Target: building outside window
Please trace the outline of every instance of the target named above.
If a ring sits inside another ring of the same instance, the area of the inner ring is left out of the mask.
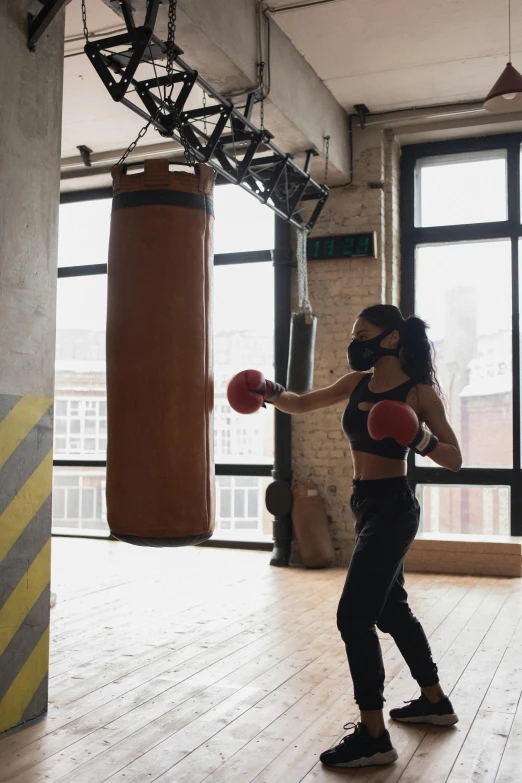
[[[107,531],[107,524],[105,497],[105,470],[83,469],[78,470],[55,468],[53,486],[53,525],[58,528],[86,531]]]
[[[82,397],[77,398],[61,396],[55,399],[55,435],[54,452],[57,457],[71,457],[75,455],[91,455],[102,458],[106,455],[107,437],[107,406],[105,398],[98,399]]]

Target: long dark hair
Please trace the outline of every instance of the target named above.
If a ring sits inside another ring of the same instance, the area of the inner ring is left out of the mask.
[[[427,335],[427,325],[420,317],[412,316],[404,319],[399,309],[392,305],[378,304],[363,309],[357,316],[385,330],[390,329],[397,330],[400,336],[399,351],[399,360],[405,373],[418,383],[426,384],[434,387],[438,394],[442,397],[442,391],[436,374],[433,346]]]

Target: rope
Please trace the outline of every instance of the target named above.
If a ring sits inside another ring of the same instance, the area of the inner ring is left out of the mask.
[[[330,135],[324,136],[325,144],[325,161],[324,180],[324,184],[326,187],[328,183],[329,163]]]
[[[297,229],[297,247],[296,252],[297,260],[298,282],[298,296],[299,308],[306,311],[311,314],[312,309],[309,297],[307,267],[307,242],[309,230],[304,227]]]

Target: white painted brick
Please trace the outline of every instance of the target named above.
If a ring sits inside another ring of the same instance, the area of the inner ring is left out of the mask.
[[[400,260],[399,225],[399,146],[392,137],[383,138],[380,131],[369,129],[357,134],[355,149],[361,151],[356,159],[354,185],[332,191],[322,215],[314,230],[314,235],[323,236],[376,230],[379,255],[377,260],[359,259],[310,262],[308,268],[310,297],[318,322],[315,360],[314,389],[330,385],[349,371],[346,352],[354,320],[361,309],[379,301],[398,303]],[[299,481],[311,480],[316,483],[324,500],[336,556],[336,565],[347,565],[351,556],[354,538],[353,521],[349,508],[349,501],[352,489],[352,462],[348,443],[340,428],[344,404],[294,418],[292,422],[294,480]],[[369,189],[367,182],[384,180],[384,189]],[[294,542],[291,562],[299,562],[299,554]],[[296,305],[297,281],[294,275],[294,309]],[[335,492],[329,490],[334,485]]]

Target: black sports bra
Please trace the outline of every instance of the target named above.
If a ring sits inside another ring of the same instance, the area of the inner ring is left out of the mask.
[[[362,410],[358,407],[361,402],[375,403],[385,400],[391,400],[405,402],[409,392],[417,384],[411,379],[396,387],[381,393],[372,392],[368,387],[370,381],[373,376],[372,373],[367,373],[358,384],[352,393],[342,418],[342,428],[350,443],[352,450],[400,460],[406,460],[409,450],[392,438],[385,438],[379,441],[372,439],[368,432],[367,425],[369,411]]]

